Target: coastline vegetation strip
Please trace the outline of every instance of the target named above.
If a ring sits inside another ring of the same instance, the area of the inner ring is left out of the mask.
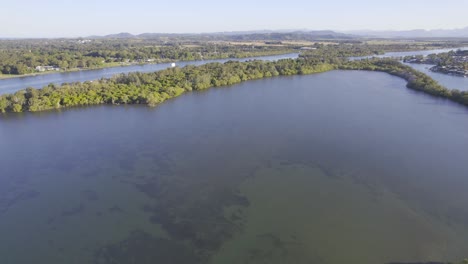
[[[376,71],[385,72],[392,75],[397,76],[406,80],[408,88],[426,93],[436,97],[445,98],[458,103],[468,106],[468,92],[462,91],[455,89],[451,90],[441,85],[436,81],[427,75],[409,66],[405,65],[398,61],[393,59],[374,59],[348,62],[339,66],[338,68],[344,70],[357,70]]]
[[[206,88],[231,85],[250,80],[279,76],[312,74],[336,69],[378,71],[384,72],[406,79],[408,88],[424,92],[434,96],[448,99],[468,106],[468,92],[461,92],[457,90],[448,90],[426,75],[393,59],[372,59],[357,61],[350,61],[333,57],[321,59],[314,57],[302,57],[297,59],[286,59],[273,62],[266,62],[257,60],[245,62],[230,61],[223,64],[219,63],[212,63],[199,66],[187,66],[183,68],[173,68],[151,73],[136,73],[122,74],[95,81],[69,83],[58,86],[51,84],[41,89],[28,88],[9,95],[0,95],[0,112],[34,112],[78,106],[105,104],[145,104],[151,106],[155,106],[168,99],[176,97],[187,91],[208,89]]]

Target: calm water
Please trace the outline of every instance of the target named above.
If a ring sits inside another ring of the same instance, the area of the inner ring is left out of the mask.
[[[397,57],[414,56],[422,55],[425,56],[431,54],[436,54],[443,53],[451,51],[455,51],[459,49],[462,50],[468,50],[468,47],[460,47],[458,48],[437,49],[422,50],[416,51],[395,52],[388,52],[384,54],[380,55],[369,56],[357,57],[351,57],[351,59],[362,59],[375,57],[382,58],[389,58],[393,57],[393,58]]]
[[[430,68],[434,66],[435,65],[421,64],[409,63],[405,63],[405,64],[410,66],[417,70],[422,72],[434,79],[444,86],[449,89],[457,89],[461,91],[468,91],[468,78],[440,73],[431,71]]]
[[[398,52],[389,52],[382,55],[378,57],[395,57],[414,56],[421,55],[425,56],[431,54],[436,54],[443,53],[451,51],[455,51],[459,49],[462,50],[467,50],[468,48],[468,47],[462,47],[458,48],[439,49],[431,50],[422,50],[418,51]]]
[[[153,109],[135,106],[105,106],[30,114],[7,115],[0,119],[0,263],[72,263],[211,263],[278,263],[370,263],[462,260],[468,253],[468,164],[466,154],[468,147],[468,108],[406,89],[404,80],[383,73],[351,71],[333,71],[314,75],[276,78],[247,82],[239,85],[186,94]]]
[[[115,67],[91,70],[72,72],[47,74],[43,75],[29,76],[18,78],[4,79],[0,79],[0,94],[4,94],[13,93],[19,90],[30,87],[41,88],[52,83],[59,85],[63,83],[80,82],[96,80],[103,78],[108,78],[117,74],[135,72],[152,72],[162,70],[171,67],[171,63],[163,63],[159,64],[132,65],[130,66]],[[239,59],[227,59],[177,62],[176,66],[183,67],[187,65],[200,65],[215,62],[223,63],[230,60],[241,61],[246,61],[256,59],[270,61],[289,58],[297,58],[299,54],[295,53],[287,54],[269,56],[254,57]]]

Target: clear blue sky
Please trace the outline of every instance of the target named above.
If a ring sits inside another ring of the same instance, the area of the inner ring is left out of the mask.
[[[136,34],[147,32],[171,32],[178,33],[232,31],[270,29],[311,29],[354,30],[365,29],[384,30],[459,28],[468,27],[468,0],[318,0],[291,0],[287,1],[265,0],[233,0],[228,2],[208,0],[126,0],[10,0],[0,3],[0,37],[71,37],[128,32]]]

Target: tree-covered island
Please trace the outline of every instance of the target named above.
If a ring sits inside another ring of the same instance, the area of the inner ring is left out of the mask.
[[[41,89],[28,88],[15,93],[0,96],[0,112],[33,112],[79,106],[106,104],[145,104],[151,106],[155,106],[171,98],[177,97],[185,92],[235,84],[245,81],[276,76],[312,74],[338,69],[345,70],[361,70],[385,72],[403,78],[408,82],[407,87],[439,97],[448,99],[468,106],[468,93],[455,90],[448,90],[426,75],[393,59],[371,59],[352,61],[331,55],[314,53],[310,55],[304,55],[297,59],[286,59],[273,62],[256,61],[241,62],[211,63],[200,66],[187,66],[183,68],[173,68],[151,73],[134,73],[117,75],[113,77],[94,81],[70,83],[57,86],[52,84]]]

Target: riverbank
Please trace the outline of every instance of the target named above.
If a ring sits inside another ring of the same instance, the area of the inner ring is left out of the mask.
[[[163,62],[156,62],[148,63],[150,62],[146,63],[107,63],[104,65],[98,67],[88,68],[78,68],[63,70],[58,70],[39,72],[24,74],[20,75],[8,74],[4,74],[0,75],[0,80],[5,79],[12,79],[17,78],[32,77],[36,76],[53,74],[58,73],[69,73],[74,72],[87,71],[103,69],[119,67],[122,67],[136,65],[145,65],[150,64],[165,63]]]
[[[17,75],[13,74],[0,74],[0,80],[5,79],[9,79],[29,77],[52,74],[57,73],[67,73],[84,71],[88,71],[121,67],[126,67],[131,66],[142,65],[162,64],[167,63],[178,63],[196,61],[197,59],[195,58],[191,60],[183,60],[163,59],[155,59],[148,61],[121,62],[117,62],[105,63],[104,65],[87,68],[76,68],[64,70],[55,70]],[[237,59],[253,58],[269,56],[284,55],[293,53],[297,53],[297,50],[291,49],[286,50],[278,51],[255,53],[242,53],[237,56],[233,57],[223,56],[211,56],[203,59],[208,60]]]
[[[9,79],[19,78],[30,77],[42,75],[44,75],[61,72],[66,72],[64,71],[50,71],[46,72],[41,72],[25,74],[21,75],[7,74],[1,74],[0,76],[0,80]]]

